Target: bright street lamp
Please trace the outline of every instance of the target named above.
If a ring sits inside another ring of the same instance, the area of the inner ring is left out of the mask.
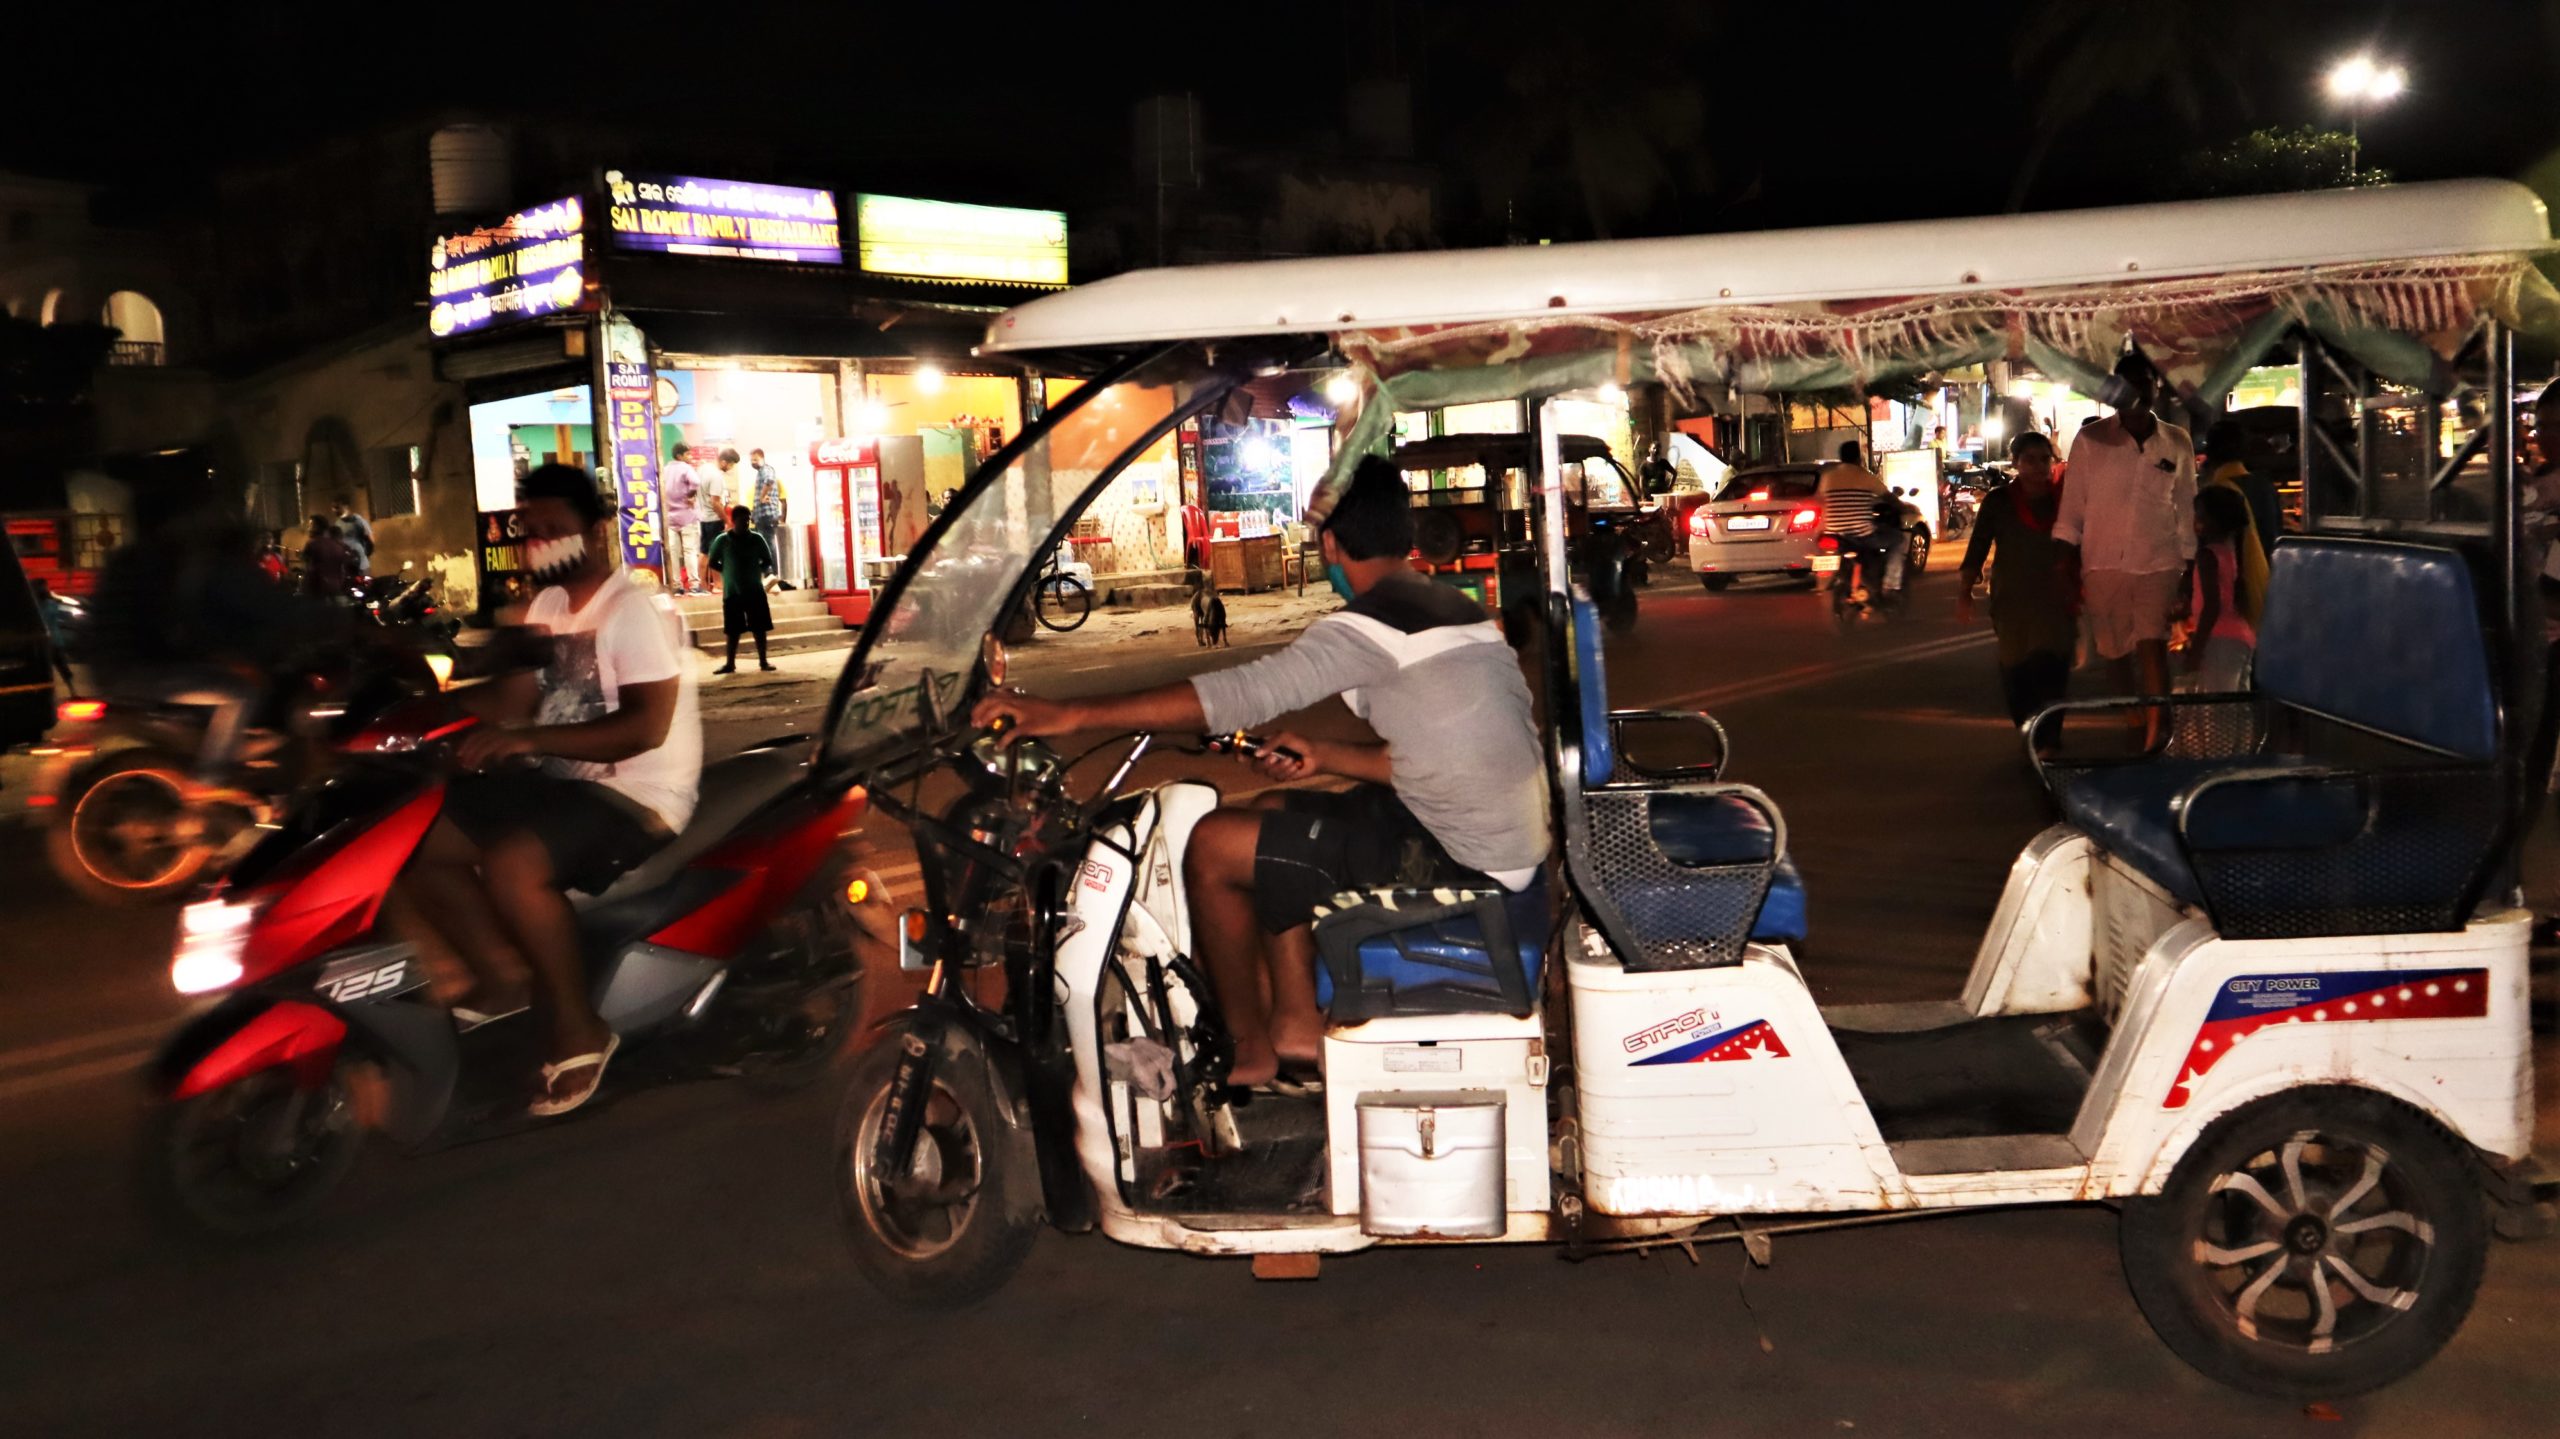
[[[2368,106],[2390,102],[2406,89],[2407,71],[2399,65],[2378,66],[2370,56],[2358,54],[2340,62],[2329,71],[2325,85],[2332,99],[2346,106],[2350,117],[2350,184],[2360,172],[2360,120]]]

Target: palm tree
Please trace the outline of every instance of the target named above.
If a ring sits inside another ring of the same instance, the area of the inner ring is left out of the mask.
[[[2011,63],[2021,80],[2032,80],[2031,141],[2009,194],[2008,209],[2018,211],[2061,133],[2115,101],[2152,98],[2162,102],[2192,133],[2203,131],[2209,88],[2222,90],[2245,107],[2240,61],[2282,26],[2270,8],[2215,0],[2156,0],[2144,5],[2118,0],[2051,0],[2031,10],[2014,38]]]

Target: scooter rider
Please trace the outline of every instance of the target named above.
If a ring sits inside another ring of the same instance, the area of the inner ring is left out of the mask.
[[[1365,459],[1331,513],[1319,523],[1320,551],[1348,588],[1350,603],[1315,622],[1281,653],[1156,689],[1091,700],[1045,700],[1008,690],[982,699],[972,717],[981,726],[1006,717],[1034,736],[1089,729],[1244,730],[1339,695],[1378,732],[1380,743],[1340,742],[1277,734],[1260,764],[1270,777],[1288,782],[1330,773],[1360,782],[1344,792],[1290,791],[1211,813],[1192,832],[1185,860],[1197,935],[1236,1048],[1229,1082],[1248,1086],[1320,1060],[1324,1023],[1314,995],[1313,909],[1338,892],[1366,886],[1492,880],[1519,891],[1533,880],[1549,849],[1546,781],[1526,682],[1498,627],[1478,603],[1413,571],[1410,493],[1391,464]],[[1266,937],[1267,956],[1256,952],[1255,931]]]
[[[1861,446],[1854,440],[1840,444],[1837,462],[1825,467],[1816,488],[1823,532],[1837,537],[1846,562],[1852,558],[1862,568],[1870,597],[1882,587],[1884,561],[1889,554],[1889,540],[1899,533],[1899,507],[1881,478],[1863,466]]]
[[[566,1114],[592,1096],[618,1043],[588,995],[568,887],[597,892],[679,832],[693,811],[703,751],[694,676],[669,616],[618,572],[614,512],[590,475],[568,465],[537,467],[519,486],[527,569],[539,588],[524,618],[552,635],[551,658],[539,675],[473,692],[475,710],[492,723],[465,735],[457,750],[467,774],[450,785],[444,811],[400,885],[405,906],[426,924],[403,926],[470,958],[479,981],[464,1019],[498,1017],[525,1007],[528,972],[550,1025],[552,1062],[544,1066],[535,1115]],[[539,759],[539,769],[495,771],[517,759]]]

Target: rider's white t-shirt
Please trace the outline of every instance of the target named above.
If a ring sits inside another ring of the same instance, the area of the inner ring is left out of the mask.
[[[554,635],[553,658],[541,675],[540,725],[573,724],[600,718],[619,709],[621,687],[677,679],[680,684],[678,704],[662,746],[610,765],[546,756],[542,767],[559,777],[600,782],[656,813],[672,831],[681,831],[695,808],[702,757],[702,736],[694,671],[680,644],[681,619],[619,573],[602,585],[582,610],[572,610],[565,587],[542,588],[528,607],[525,621]]]

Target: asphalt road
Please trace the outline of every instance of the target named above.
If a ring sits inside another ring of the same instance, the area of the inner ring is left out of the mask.
[[[1242,1264],[1127,1250],[1098,1237],[1046,1236],[1013,1286],[974,1311],[937,1317],[894,1310],[861,1285],[838,1248],[827,1159],[832,1093],[763,1099],[717,1084],[619,1095],[554,1130],[412,1156],[371,1152],[327,1211],[303,1231],[243,1249],[191,1245],[148,1226],[130,1184],[141,1053],[184,1007],[165,988],[169,911],[95,911],[64,895],[24,825],[0,821],[0,870],[16,881],[0,966],[0,1432],[15,1434],[1027,1434],[1164,1435],[2286,1433],[2329,1417],[2227,1391],[2188,1371],[2151,1336],[2124,1290],[2107,1209],[2012,1211],[1783,1238],[1763,1271],[1730,1247],[1568,1263],[1547,1249],[1383,1251],[1328,1261],[1317,1283],[1255,1284]],[[1709,707],[1731,728],[1733,773],[1783,805],[1815,916],[1803,967],[1825,1002],[1951,997],[2017,848],[2047,820],[1998,705],[1987,638],[1955,628],[1948,584],[1923,584],[1915,613],[1891,625],[1838,636],[1802,591],[1747,586],[1713,598],[1671,575],[1646,594],[1641,624],[1610,652],[1617,703]],[[2446,1355],[2393,1390],[2335,1406],[2348,1433],[2441,1435],[2551,1433],[2559,1410],[2560,1244],[2499,1246],[2477,1309]],[[1036,689],[1085,690],[1155,682],[1266,650],[1286,628],[1246,614],[1233,649],[1202,657],[1177,611],[1023,645],[1017,673]],[[780,675],[705,689],[714,749],[811,727],[833,659],[812,656]],[[1244,786],[1254,777],[1223,762],[1166,759],[1149,776],[1190,768]],[[913,870],[900,840],[880,837],[876,860],[897,884]],[[1334,706],[1305,723],[1345,733],[1356,723]]]

